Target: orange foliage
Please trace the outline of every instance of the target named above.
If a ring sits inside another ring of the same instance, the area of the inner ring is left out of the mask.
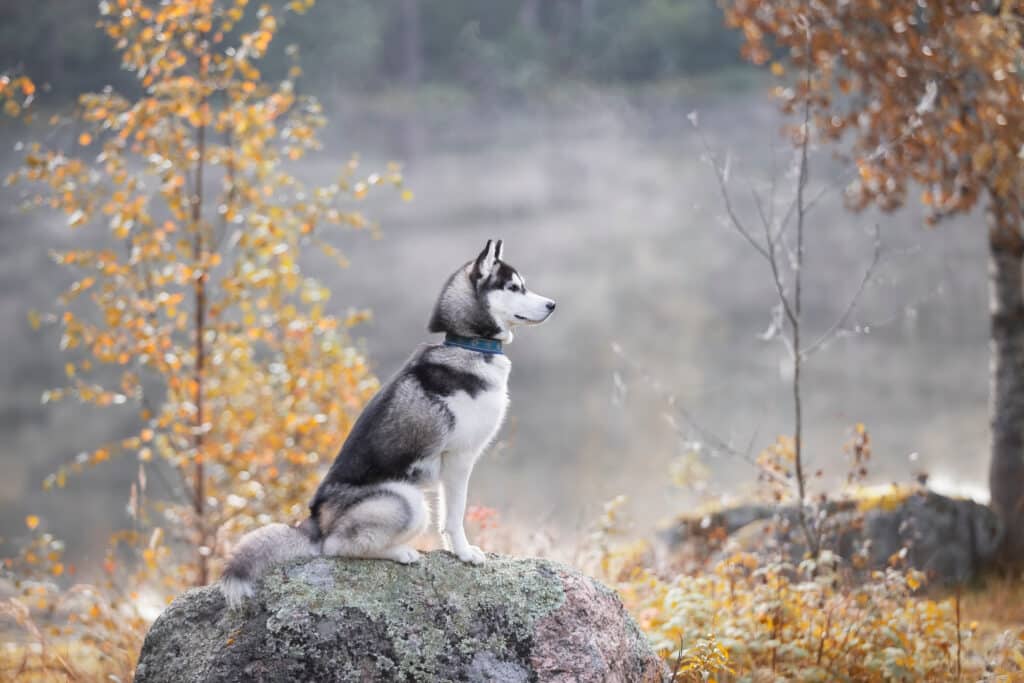
[[[884,208],[894,208],[904,202],[910,180],[924,185],[922,200],[936,218],[971,209],[983,193],[1006,200],[1021,221],[1021,170],[1019,153],[1024,143],[1024,83],[1018,74],[1024,26],[1016,3],[953,3],[937,0],[921,0],[916,3],[883,2],[809,3],[804,0],[723,0],[727,22],[743,32],[743,55],[758,65],[767,62],[778,49],[785,53],[793,67],[775,90],[789,112],[811,104],[815,130],[831,141],[851,133],[860,176],[850,188],[849,200],[858,208],[874,201]],[[786,70],[772,66],[772,72],[781,78]]]
[[[137,413],[136,433],[85,451],[43,482],[46,489],[63,489],[70,475],[112,459],[136,458],[139,473],[129,493],[131,529],[116,534],[104,565],[106,583],[84,590],[91,596],[68,629],[94,622],[107,612],[131,613],[105,630],[127,629],[127,640],[108,634],[96,640],[130,666],[145,617],[133,595],[161,603],[185,587],[211,580],[226,552],[228,541],[271,518],[286,521],[300,516],[322,470],[333,457],[358,410],[378,386],[363,357],[347,338],[347,330],[367,317],[358,311],[337,319],[324,310],[330,292],[300,269],[300,256],[310,245],[343,257],[327,241],[335,228],[364,229],[371,225],[356,206],[373,186],[402,184],[397,167],[363,176],[354,157],[324,186],[308,186],[286,170],[287,163],[318,149],[317,131],[325,124],[318,102],[296,89],[297,63],[286,80],[269,84],[257,67],[276,34],[280,12],[305,12],[313,1],[291,2],[284,10],[239,0],[119,0],[100,2],[101,26],[143,88],[135,99],[108,90],[81,95],[74,115],[51,123],[76,130],[68,148],[28,145],[22,167],[7,180],[29,187],[28,207],[57,210],[72,229],[93,231],[100,247],[53,253],[53,260],[78,275],[49,315],[33,313],[29,322],[59,329],[60,346],[70,357],[65,369],[69,385],[45,392],[43,402],[65,399]],[[58,541],[48,534],[38,535],[11,564],[20,586],[45,586],[47,610],[63,600],[59,581],[69,578]],[[0,99],[7,114],[26,115],[36,88],[25,76],[0,77]],[[151,495],[146,480],[157,475],[179,495],[168,501]],[[12,603],[9,610],[24,626],[32,619]],[[30,515],[26,524],[34,531],[41,521]]]

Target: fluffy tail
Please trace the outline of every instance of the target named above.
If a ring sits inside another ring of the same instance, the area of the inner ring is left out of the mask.
[[[230,608],[234,608],[253,595],[255,582],[270,565],[296,558],[320,555],[319,546],[313,539],[317,534],[314,520],[308,520],[302,525],[295,527],[280,523],[271,524],[252,531],[242,537],[229,560],[220,581],[220,588]]]

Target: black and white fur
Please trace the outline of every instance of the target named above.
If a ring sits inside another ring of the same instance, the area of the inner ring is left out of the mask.
[[[229,560],[220,584],[228,603],[235,607],[254,592],[254,582],[270,565],[292,558],[321,555],[386,559],[404,563],[415,563],[421,555],[408,544],[430,523],[423,489],[438,489],[437,522],[445,547],[465,562],[477,564],[486,560],[483,551],[468,542],[463,525],[468,483],[476,461],[498,431],[506,412],[510,360],[505,356],[445,344],[423,345],[366,406],[311,501],[309,518],[295,527],[275,523],[245,534]],[[529,291],[519,272],[502,260],[502,241],[489,241],[477,258],[458,269],[444,284],[429,324],[429,331],[510,343],[514,326],[544,322],[555,308],[555,302]]]

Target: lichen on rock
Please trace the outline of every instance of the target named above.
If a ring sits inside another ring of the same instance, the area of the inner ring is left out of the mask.
[[[446,553],[434,551],[416,565],[406,566],[385,561],[318,558],[283,565],[266,574],[255,597],[237,611],[228,609],[216,585],[193,590],[177,598],[155,622],[145,640],[135,676],[139,683],[170,681],[562,681],[660,681],[666,676],[662,665],[614,593],[596,581],[556,562],[495,557],[481,566],[465,565]]]

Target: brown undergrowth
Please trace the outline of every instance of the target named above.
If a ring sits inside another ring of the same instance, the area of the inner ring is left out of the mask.
[[[826,550],[815,560],[808,559],[796,564],[740,551],[698,570],[681,574],[659,570],[652,545],[642,541],[614,540],[621,499],[609,504],[600,527],[596,574],[616,589],[678,681],[1002,681],[1024,681],[1024,583],[1018,578],[989,578],[976,588],[928,591],[924,573],[896,565],[856,579],[841,559]]]

